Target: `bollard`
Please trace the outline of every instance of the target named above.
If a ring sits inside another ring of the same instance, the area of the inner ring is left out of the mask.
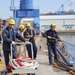
[[[39,50],[42,50],[42,46],[39,46]]]

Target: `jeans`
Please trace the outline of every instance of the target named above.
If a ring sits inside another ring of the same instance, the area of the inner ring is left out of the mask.
[[[33,58],[36,59],[37,55],[37,50],[36,43],[35,42],[31,42],[33,47]],[[31,59],[32,57],[32,53],[31,46],[32,45],[28,44],[25,46],[27,47],[28,55]]]
[[[49,63],[52,64],[52,53],[51,55],[52,51],[54,55],[54,59],[57,60],[57,54],[56,47],[56,43],[52,43],[54,44],[49,44],[48,47],[48,53],[49,59]]]

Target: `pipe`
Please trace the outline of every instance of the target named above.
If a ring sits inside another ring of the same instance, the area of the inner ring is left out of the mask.
[[[64,56],[61,51],[57,48],[57,50],[60,55],[64,61],[64,62],[70,66],[73,66]]]
[[[75,69],[72,69],[72,68],[68,66],[63,63],[60,62],[60,60],[57,64],[61,67],[66,69],[66,71],[70,72],[70,71],[75,73]]]

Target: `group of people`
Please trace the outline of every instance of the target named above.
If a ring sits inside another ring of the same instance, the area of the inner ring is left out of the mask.
[[[2,43],[1,45],[2,38],[2,32],[6,26],[7,21],[5,20],[0,19],[0,57],[2,54],[1,55]],[[0,60],[1,60],[1,59],[0,58]]]
[[[25,26],[21,24],[21,25],[18,26],[18,31],[15,31],[14,28],[15,23],[14,19],[10,19],[8,22],[8,26],[4,29],[2,33],[3,45],[3,49],[5,61],[6,66],[7,70],[8,71],[9,71],[9,67],[8,69],[9,63],[9,56],[11,53],[11,48],[10,47],[11,43],[14,43],[15,43],[16,39],[19,39],[19,42],[22,42],[20,41],[24,42],[28,41],[32,43],[33,49],[33,56],[35,60],[37,56],[37,47],[35,42],[35,38],[34,38],[36,34],[34,29],[31,29],[31,24],[30,23],[26,23]],[[51,52],[53,51],[54,55],[54,60],[57,61],[58,61],[56,47],[56,41],[61,39],[59,38],[58,34],[55,29],[56,25],[55,24],[51,24],[50,27],[49,31],[48,29],[44,34],[43,32],[43,37],[46,37],[47,39],[48,54],[49,59],[49,63],[51,66],[52,62],[52,56]],[[16,45],[14,44],[12,46],[12,53],[13,57],[12,55],[13,59],[16,59],[16,56],[18,57],[19,55],[24,56],[24,51],[23,46],[19,45],[17,45],[17,51],[18,49],[17,54],[17,56],[16,53]],[[31,45],[30,44],[26,44],[26,47],[28,52],[28,56],[31,58],[32,58],[32,54]],[[18,46],[19,46],[23,49],[21,50],[19,50]]]
[[[8,25],[7,26],[2,32],[3,46],[3,50],[5,61],[6,66],[8,73],[10,71],[9,66],[9,59],[10,61],[9,56],[11,53],[11,42],[12,44],[12,55],[13,59],[16,59],[16,45],[14,44],[16,40],[17,39],[18,39],[23,42],[24,42],[28,41],[32,43],[33,49],[33,55],[34,59],[36,59],[37,53],[37,49],[34,37],[35,37],[35,33],[34,29],[31,29],[31,24],[29,23],[24,24],[27,26],[21,25],[18,26],[18,31],[14,30],[14,27],[15,23],[14,19],[10,19],[8,22]],[[27,49],[28,53],[28,55],[31,59],[32,58],[32,54],[31,45],[30,44],[26,44]],[[23,53],[21,54],[24,54],[23,50],[19,50]],[[19,52],[18,56],[20,54]],[[26,27],[26,28],[25,29],[25,27]]]

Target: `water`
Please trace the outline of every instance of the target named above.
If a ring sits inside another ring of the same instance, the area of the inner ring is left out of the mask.
[[[71,44],[75,45],[75,35],[59,35],[61,39]],[[74,46],[67,44],[67,49],[70,55],[71,54],[75,59],[75,46]]]

